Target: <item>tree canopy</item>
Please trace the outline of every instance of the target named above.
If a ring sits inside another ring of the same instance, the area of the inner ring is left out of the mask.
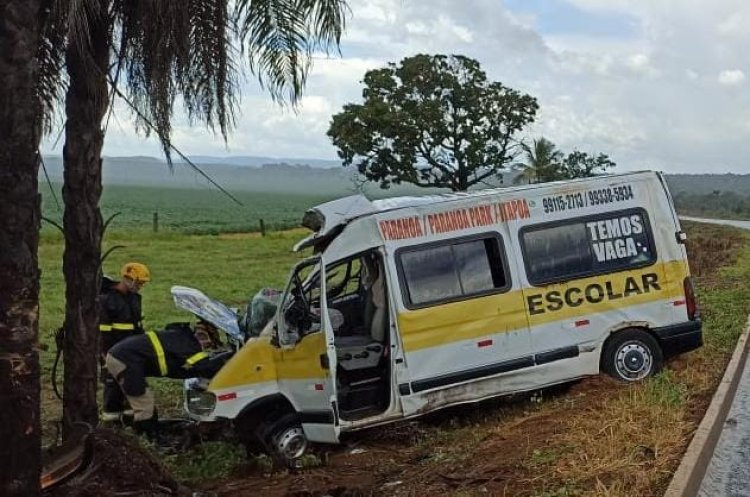
[[[514,164],[514,168],[522,173],[514,178],[514,183],[537,183],[594,176],[605,173],[607,169],[611,168],[616,165],[606,154],[590,155],[588,153],[576,150],[566,155],[552,142],[544,137],[534,139],[531,145],[527,143],[522,143],[525,158],[525,162]]]
[[[393,184],[408,182],[423,187],[437,187],[460,191],[499,175],[520,151],[515,135],[534,119],[538,106],[534,97],[489,80],[477,61],[461,55],[434,55],[420,54],[402,60],[399,64],[391,63],[385,68],[368,71],[364,77],[363,104],[345,104],[343,111],[333,116],[328,132],[345,166],[354,164],[362,175],[386,188]]]

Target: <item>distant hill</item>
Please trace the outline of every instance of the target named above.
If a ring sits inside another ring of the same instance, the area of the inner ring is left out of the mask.
[[[356,191],[356,169],[344,167],[337,163],[332,167],[320,167],[327,161],[299,159],[300,163],[287,163],[283,162],[263,163],[264,158],[254,157],[225,158],[225,163],[207,162],[218,159],[216,157],[195,157],[199,167],[216,182],[231,191],[253,191],[271,193],[341,196],[351,194]],[[209,188],[209,182],[184,162],[175,162],[172,171],[163,160],[150,157],[105,157],[103,161],[103,185],[156,186],[166,188]],[[408,184],[394,186],[385,191],[378,188],[378,184],[370,183],[364,187],[365,194],[374,198],[387,196],[435,193],[442,190],[419,188]],[[50,178],[55,183],[62,182],[63,174],[62,157],[48,156],[43,158]],[[245,162],[243,166],[228,163],[236,159]],[[40,181],[46,181],[40,169]],[[258,160],[253,162],[246,159]],[[281,159],[267,159],[276,161]]]
[[[335,160],[310,159],[292,158],[278,158],[255,156],[227,156],[223,157],[198,155],[196,156],[189,156],[190,160],[197,164],[228,165],[258,167],[266,165],[278,164],[285,165],[303,165],[318,168],[325,168],[342,167],[341,161]],[[183,162],[177,158],[176,162]]]
[[[673,195],[682,194],[690,194],[701,195],[708,194],[735,193],[742,195],[746,195],[750,194],[750,174],[677,174],[666,176],[667,182]]]
[[[354,187],[350,179],[351,173],[342,167],[330,168],[314,167],[307,165],[271,164],[257,164],[241,166],[217,163],[198,163],[199,167],[215,181],[228,190],[320,194],[325,195],[338,194]],[[164,161],[149,157],[105,157],[103,161],[103,185],[159,186],[165,188],[207,188],[210,183],[186,163],[175,162],[172,171]],[[63,177],[62,157],[45,157],[45,162],[50,178],[53,182],[61,182]],[[40,179],[44,179],[41,170]]]
[[[211,178],[230,191],[255,191],[271,193],[295,193],[336,196],[350,194],[356,190],[354,179],[357,175],[353,168],[345,168],[335,161],[299,159],[279,159],[253,156],[227,157],[196,156],[192,158]],[[176,162],[172,171],[163,160],[152,157],[131,157],[104,157],[103,177],[105,185],[156,186],[166,188],[209,188],[208,181],[183,162]],[[666,175],[670,189],[675,197],[690,195],[723,194],[734,193],[744,196],[750,192],[750,175],[723,174],[719,175],[705,174],[696,175],[684,174]],[[365,186],[365,193],[371,197],[433,193],[440,190],[419,188],[409,185],[399,185],[385,191],[379,189],[377,184],[371,183]],[[57,183],[62,182],[62,157],[46,156],[45,161],[50,178]],[[502,182],[496,182],[497,186],[512,184],[513,173],[506,173]],[[44,181],[43,171],[40,171],[40,180]]]

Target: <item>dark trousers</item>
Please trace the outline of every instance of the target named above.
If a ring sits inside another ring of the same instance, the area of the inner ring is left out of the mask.
[[[128,407],[128,404],[120,386],[113,376],[109,374],[106,368],[102,366],[101,375],[103,386],[103,411],[109,413],[117,413],[125,411]]]

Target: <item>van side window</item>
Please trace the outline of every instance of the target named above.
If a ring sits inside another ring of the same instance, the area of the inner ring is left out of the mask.
[[[468,297],[494,293],[509,286],[501,253],[500,240],[493,235],[482,238],[465,240],[453,240],[421,247],[405,249],[398,252],[397,258],[405,288],[404,295],[407,307],[420,307],[432,303],[460,300]]]
[[[527,275],[530,282],[535,285],[541,285],[568,280],[575,278],[618,271],[626,269],[650,265],[657,259],[647,215],[642,209],[633,209],[526,227],[521,230],[521,243]]]

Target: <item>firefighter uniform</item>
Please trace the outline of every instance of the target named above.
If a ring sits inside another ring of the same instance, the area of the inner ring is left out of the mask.
[[[143,333],[141,309],[141,296],[137,293],[128,291],[124,292],[116,288],[116,284],[112,284],[106,291],[101,294],[99,302],[99,309],[101,340],[100,339],[102,359],[114,345],[129,337]],[[126,405],[125,398],[118,384],[107,370],[102,370],[102,380],[104,384],[103,399],[103,419],[118,417],[125,409]]]
[[[106,367],[117,380],[134,411],[134,427],[147,433],[156,420],[153,394],[147,384],[146,377],[166,377],[180,379],[195,377],[211,377],[223,366],[224,360],[214,360],[204,349],[194,332],[187,323],[175,323],[167,326],[165,330],[157,332],[149,332],[128,338],[116,344],[109,352],[106,358]]]

